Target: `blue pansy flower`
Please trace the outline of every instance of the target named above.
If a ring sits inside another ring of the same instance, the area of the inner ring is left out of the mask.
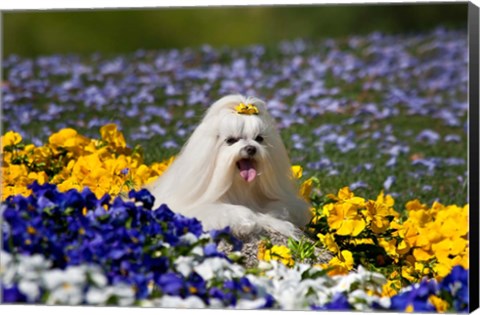
[[[17,285],[14,285],[10,287],[5,287],[7,286],[2,285],[2,303],[23,303],[27,302],[27,296],[22,293],[19,289]]]
[[[453,305],[456,311],[464,312],[468,311],[469,301],[468,278],[468,271],[461,266],[455,266],[447,276],[441,281],[439,285],[440,289],[447,292],[452,296],[453,300]]]
[[[159,276],[155,281],[155,282],[161,290],[164,293],[170,295],[180,295],[181,292],[184,287],[185,282],[182,276],[178,274],[172,272],[168,272]]]
[[[217,230],[211,230],[210,233],[211,238],[218,244],[221,240],[224,240],[231,244],[232,244],[234,252],[235,251],[239,251],[242,249],[243,245],[241,241],[234,237],[231,233],[231,230],[229,226],[225,227],[225,228]]]
[[[390,309],[402,311],[416,311],[414,312],[423,311],[434,311],[436,310],[433,304],[429,302],[430,295],[438,295],[438,286],[436,282],[425,279],[419,284],[412,285],[410,290],[404,292],[396,295],[391,298],[391,305]]]
[[[138,191],[132,190],[129,193],[129,198],[133,198],[137,201],[139,201],[143,203],[143,208],[151,210],[154,204],[155,199],[153,195],[146,189],[142,189]]]

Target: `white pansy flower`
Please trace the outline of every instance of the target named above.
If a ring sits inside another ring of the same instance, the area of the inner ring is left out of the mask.
[[[380,297],[377,302],[378,302],[381,307],[385,309],[389,309],[391,305],[391,299],[388,297]]]
[[[77,305],[83,302],[83,296],[82,287],[73,285],[70,283],[66,282],[60,287],[56,288],[50,292],[46,304],[52,305],[54,304]]]
[[[202,240],[206,239],[210,240],[211,238],[210,233],[206,232],[202,232],[202,233],[199,238],[199,240]]]
[[[180,256],[175,260],[174,264],[177,271],[181,273],[184,277],[186,277],[192,272],[193,268],[194,261],[194,257],[188,256]]]
[[[381,292],[381,288],[387,281],[385,277],[379,273],[369,271],[364,268],[360,265],[357,272],[351,272],[347,275],[343,275],[333,276],[332,278],[338,282],[336,286],[333,289],[334,291],[339,292],[345,292],[349,291],[353,284],[355,284],[364,290],[372,290],[377,292]]]
[[[86,268],[83,266],[72,266],[64,270],[55,269],[48,271],[43,274],[43,282],[50,293],[46,302],[48,304],[59,304],[76,305],[82,303],[83,299],[83,289],[86,284]]]
[[[264,298],[259,298],[254,300],[240,299],[238,300],[236,305],[235,308],[238,309],[257,309],[261,307],[266,304],[266,299]]]
[[[348,294],[348,300],[351,305],[357,310],[365,312],[366,311],[371,311],[373,303],[377,303],[385,308],[389,308],[391,300],[387,297],[381,297],[373,295],[369,295],[366,291],[359,289]]]
[[[27,279],[33,281],[38,281],[41,275],[44,271],[49,269],[52,264],[51,261],[45,259],[41,254],[35,254],[31,256],[21,255],[18,256],[20,261],[18,268],[19,273],[23,279]]]
[[[103,271],[99,266],[91,265],[89,266],[88,267],[88,275],[89,279],[93,282],[94,285],[100,288],[104,287],[108,284],[108,280]]]
[[[245,271],[240,265],[234,264],[229,263],[226,259],[219,257],[212,257],[206,259],[198,265],[193,267],[194,271],[200,275],[204,280],[208,281],[215,277],[220,277],[224,279],[231,279],[234,277],[239,277],[243,276]]]
[[[86,295],[86,300],[87,304],[96,305],[106,305],[107,301],[111,298],[116,298],[116,301],[119,306],[128,306],[132,305],[135,301],[135,292],[132,286],[122,283],[102,288],[90,287]]]
[[[38,254],[32,255],[33,256],[21,255],[13,256],[7,252],[1,251],[1,258],[2,284],[9,286],[17,283],[19,291],[27,297],[28,302],[36,302],[40,296],[40,277],[44,270],[50,267],[51,263],[42,256]]]
[[[39,298],[40,294],[40,290],[39,283],[37,282],[32,281],[28,280],[23,280],[23,279],[19,281],[18,287],[19,291],[23,293],[27,298],[28,303],[29,302],[34,302]]]
[[[182,297],[166,295],[158,299],[154,300],[154,302],[157,307],[174,308],[186,308],[190,309],[201,308],[205,308],[206,304],[197,296],[190,296],[184,299],[180,298]]]
[[[87,304],[94,305],[105,305],[105,304],[110,297],[110,291],[103,288],[90,287],[87,292],[86,295],[86,300]]]
[[[111,294],[117,298],[118,305],[121,306],[128,306],[132,305],[135,301],[135,292],[132,286],[127,284],[117,284],[108,288],[109,291],[110,289]]]
[[[338,283],[332,287],[332,291],[336,293],[339,292],[348,292],[353,284],[357,282],[359,282],[360,279],[357,274],[356,274],[352,272],[347,275],[339,275],[331,277]]]
[[[272,264],[269,262],[262,260],[260,260],[258,264],[257,268],[261,270],[269,270],[273,268]]]
[[[17,273],[17,268],[12,255],[2,250],[1,252],[0,250],[0,274],[1,280],[3,285],[9,287],[13,285],[14,284],[14,280]]]
[[[4,269],[12,262],[13,258],[11,254],[5,251],[1,250],[0,251],[0,274],[2,274]]]
[[[200,257],[204,256],[203,247],[199,245],[196,246],[192,249],[190,253],[193,255],[200,256]]]
[[[224,309],[225,307],[223,303],[220,299],[216,298],[211,298],[210,300],[209,298],[209,303],[208,308],[217,309]]]
[[[144,300],[139,300],[138,302],[138,306],[143,307],[156,307],[156,306],[153,300],[148,300],[142,299]]]
[[[349,304],[353,306],[355,308],[354,309],[365,312],[366,311],[371,311],[372,309],[370,306],[375,298],[373,296],[369,296],[365,291],[359,289],[349,293],[347,297]]]
[[[198,241],[197,235],[196,237],[193,233],[189,232],[188,232],[184,235],[180,236],[180,238],[179,238],[182,243],[192,244]]]

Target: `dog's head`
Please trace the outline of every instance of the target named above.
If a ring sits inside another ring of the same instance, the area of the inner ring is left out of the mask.
[[[211,152],[217,156],[212,157],[215,161],[216,166],[220,168],[231,177],[231,183],[243,183],[249,185],[257,183],[267,176],[269,171],[275,167],[275,158],[283,155],[284,148],[274,124],[274,120],[267,113],[265,105],[261,100],[254,98],[248,98],[238,95],[224,97],[213,104],[205,116],[202,124],[209,129],[208,133],[216,139],[215,149]]]

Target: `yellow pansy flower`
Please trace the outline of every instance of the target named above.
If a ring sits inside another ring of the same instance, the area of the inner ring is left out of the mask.
[[[431,222],[433,218],[427,210],[411,210],[408,215],[409,217],[409,221],[413,223],[418,227],[424,227],[427,223]]]
[[[312,191],[314,182],[314,178],[309,178],[309,179],[302,183],[301,187],[300,188],[300,197],[301,195],[304,199],[304,200],[308,201],[310,200],[310,196]]]
[[[30,172],[28,175],[28,177],[31,181],[32,182],[36,181],[41,185],[48,182],[48,175],[43,171],[39,172]]]
[[[459,215],[458,216],[447,219],[449,220],[444,220],[441,224],[439,228],[438,233],[446,237],[459,238],[467,235],[468,231],[468,216],[463,217]]]
[[[408,304],[405,309],[404,311],[408,313],[411,313],[415,311],[413,304]]]
[[[385,232],[390,226],[390,222],[386,216],[389,216],[388,208],[379,206],[373,201],[368,201],[366,204],[366,209],[361,211],[366,220],[370,225],[371,230],[376,234],[380,234]]]
[[[353,245],[365,245],[365,244],[369,245],[373,245],[375,244],[373,240],[374,239],[368,238],[362,238],[358,239],[351,239],[349,243]]]
[[[417,199],[413,200],[408,202],[407,201],[406,208],[408,211],[421,210],[426,210],[429,208],[424,204],[423,204]]]
[[[379,245],[384,249],[388,256],[392,258],[395,262],[398,262],[398,258],[399,256],[396,250],[396,239],[394,239],[388,240],[384,238],[379,238],[378,241]]]
[[[24,182],[28,175],[28,169],[25,165],[21,164],[20,165],[16,164],[12,164],[7,167],[2,167],[2,178],[5,182],[13,184],[17,184],[20,182]]]
[[[294,178],[299,179],[302,177],[303,173],[303,168],[299,165],[292,165],[291,167],[293,176]]]
[[[268,261],[273,260],[277,260],[287,266],[294,266],[294,261],[291,255],[290,249],[288,247],[281,245],[274,245],[268,249],[263,241],[259,243],[257,257],[260,260]]]
[[[111,123],[113,124],[108,124],[102,127],[101,126],[100,132],[102,139],[115,147],[124,148],[126,147],[126,143],[125,139],[123,135],[118,129],[116,125],[116,124]]]
[[[402,266],[401,271],[401,276],[411,282],[415,282],[417,278],[415,276],[415,270],[414,266]]]
[[[402,255],[403,255],[409,252],[411,248],[411,246],[404,240],[402,240],[398,245],[396,251],[397,254]]]
[[[333,234],[329,233],[325,234],[318,233],[317,236],[324,246],[330,251],[335,254],[336,253],[339,251],[339,248],[335,241]]]
[[[25,145],[24,149],[15,151],[15,154],[22,156],[28,164],[9,164],[13,153],[3,154],[2,180],[2,200],[13,194],[30,194],[26,186],[34,181],[38,181],[41,184],[47,182],[57,184],[59,191],[65,191],[73,188],[80,191],[87,185],[98,197],[107,192],[115,196],[129,189],[125,184],[128,179],[138,189],[148,182],[153,181],[164,172],[173,161],[173,157],[166,161],[149,166],[143,165],[141,150],[132,150],[125,147],[123,134],[119,131],[113,123],[100,128],[103,140],[89,139],[81,135],[75,130],[71,128],[65,128],[51,135],[47,144],[38,148],[31,144]],[[44,171],[36,169],[31,170],[30,165],[35,166],[43,163],[43,170],[55,165],[57,173],[49,178]],[[22,139],[11,131],[2,137],[4,143],[8,142],[15,143]],[[67,150],[67,155],[62,155],[62,160],[57,159],[60,148]],[[129,169],[128,176],[121,172],[125,169]]]
[[[444,313],[448,310],[449,306],[448,302],[434,295],[430,295],[428,299],[431,304],[435,306],[436,311],[440,313]]]
[[[364,220],[358,213],[356,207],[351,204],[347,203],[341,204],[336,204],[330,212],[327,221],[331,229],[334,229],[338,235],[347,235],[356,236],[362,232],[366,225]]]
[[[75,189],[79,191],[81,191],[83,188],[84,187],[77,178],[72,176],[66,179],[58,184],[57,185],[58,190],[62,192],[65,192],[71,189]]]
[[[2,151],[3,153],[3,148],[6,146],[15,145],[19,144],[22,140],[22,136],[18,133],[12,131],[8,131],[5,135],[1,137],[1,145]]]
[[[53,134],[49,138],[49,144],[55,149],[59,147],[65,148],[67,150],[79,154],[85,145],[86,146],[90,141],[85,137],[78,134],[77,131],[71,128],[64,128],[58,132]]]
[[[421,275],[428,275],[430,272],[430,268],[423,263],[419,262],[415,262],[414,264],[414,268],[417,273]]]
[[[397,279],[398,280],[387,280],[387,284],[386,282],[382,287],[382,294],[380,294],[384,297],[391,297],[397,294],[402,287],[401,282],[401,281]]]
[[[365,199],[360,197],[356,197],[353,192],[351,192],[349,187],[347,186],[342,188],[338,191],[338,192],[337,196],[329,194],[330,195],[326,195],[331,199],[339,201],[347,202],[356,206],[360,208],[365,206]]]
[[[464,252],[467,246],[467,240],[460,238],[455,239],[445,239],[439,242],[432,245],[432,251],[437,258],[449,257],[451,255],[455,256],[460,254]]]
[[[342,201],[350,199],[354,197],[354,193],[350,191],[350,190],[348,186],[341,188],[338,192],[337,196],[338,200],[340,200]]]
[[[432,258],[434,257],[432,253],[428,251],[426,251],[420,248],[414,248],[413,251],[413,255],[417,261],[427,261]]]
[[[342,251],[338,253],[338,255],[334,257],[329,261],[328,265],[322,265],[322,267],[333,267],[333,269],[327,274],[331,275],[329,276],[346,274],[351,270],[352,270],[354,265],[354,261],[353,256],[351,252],[347,250],[342,250]]]
[[[330,203],[325,205],[322,207],[322,216],[327,218],[334,209],[335,205],[334,203]]]
[[[63,147],[65,143],[66,142],[70,139],[75,138],[77,135],[77,131],[71,128],[64,128],[58,132],[53,134],[49,137],[49,143],[55,146],[58,146]]]
[[[29,189],[25,186],[2,186],[2,201],[6,200],[9,196],[20,195],[27,197],[28,196],[31,194],[31,190]]]

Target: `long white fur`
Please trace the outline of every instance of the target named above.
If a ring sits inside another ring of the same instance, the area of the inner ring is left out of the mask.
[[[299,227],[303,228],[310,220],[309,206],[298,194],[298,190],[292,177],[291,165],[285,147],[275,126],[275,120],[267,113],[265,103],[259,99],[240,95],[230,95],[220,99],[209,108],[203,119],[166,172],[155,182],[147,187],[155,197],[155,208],[165,203],[174,211],[190,217],[195,217],[200,220],[206,230],[230,226],[235,234],[241,236],[259,232],[263,229],[276,231],[285,235],[295,237]],[[247,182],[241,177],[236,164],[244,155],[246,145],[256,146],[257,152],[254,157],[256,162],[257,176],[252,182]],[[241,115],[233,109],[240,103],[256,105],[259,110],[259,115]],[[229,137],[241,138],[234,145],[228,145],[225,140]],[[259,144],[255,139],[260,134],[265,140]]]

